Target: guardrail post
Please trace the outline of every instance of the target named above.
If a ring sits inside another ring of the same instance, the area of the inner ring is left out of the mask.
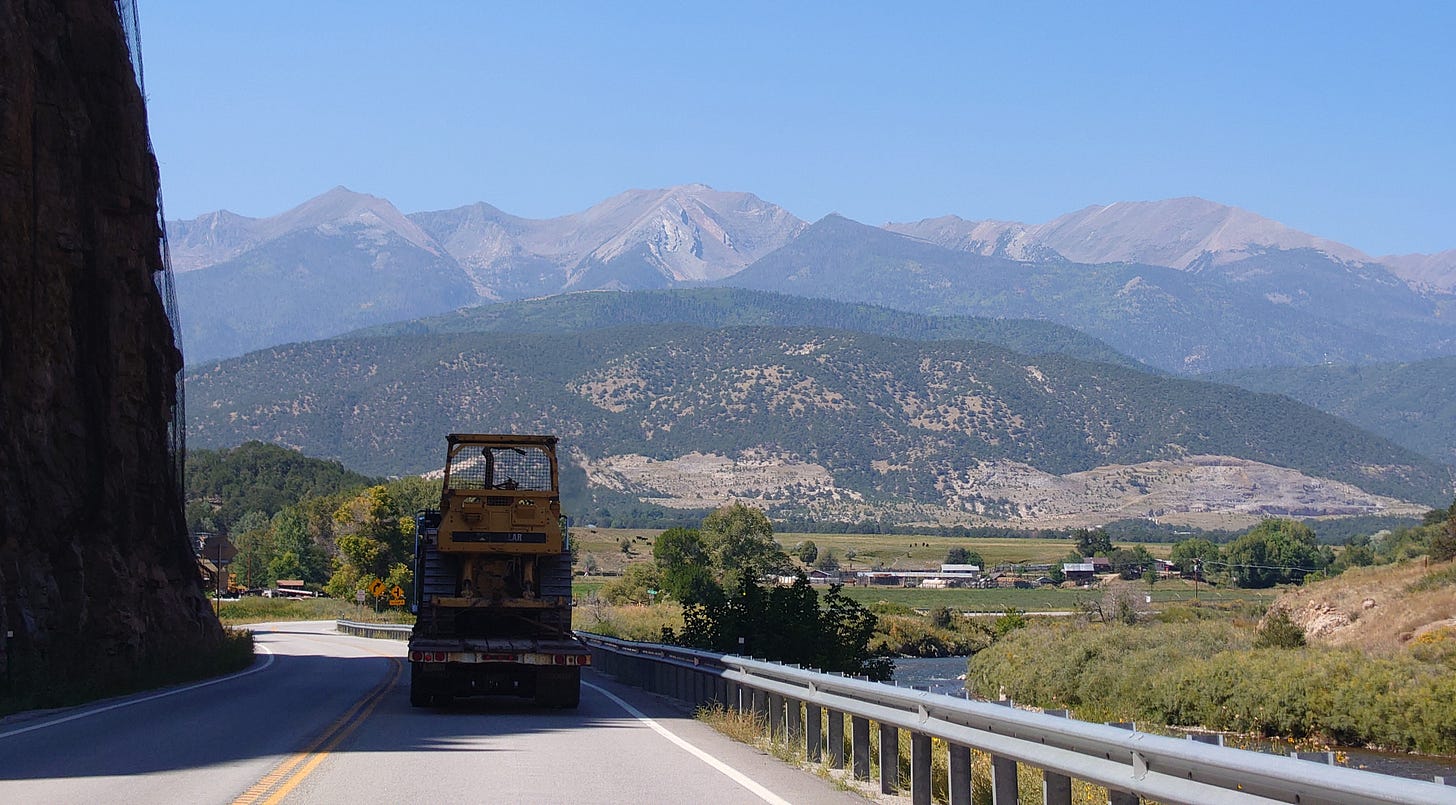
[[[1016,805],[1019,801],[1019,786],[1017,766],[1016,761],[1007,758],[992,756],[991,761],[991,773],[992,799],[993,805]]]
[[[992,755],[991,760],[991,781],[993,805],[1016,805],[1019,801],[1019,785],[1017,765],[1016,761]],[[1013,700],[1001,699],[991,703],[1010,708],[1014,706]]]
[[[1334,753],[1330,751],[1291,751],[1290,757],[1297,759],[1316,762],[1327,765],[1335,765]]]
[[[734,712],[741,713],[747,709],[743,700],[743,686],[739,683],[735,681],[727,681],[727,691],[725,699],[725,706]]]
[[[1140,797],[1132,793],[1109,788],[1109,805],[1140,805]],[[1109,726],[1132,731],[1136,731],[1136,727],[1135,722],[1108,722]]]
[[[753,688],[750,695],[751,701],[751,709],[754,720],[760,727],[767,721],[768,709],[765,692],[759,689]]]
[[[884,724],[879,724],[879,777],[881,794],[893,794],[899,789],[899,732],[896,727]]]
[[[1043,770],[1043,799],[1044,805],[1071,805],[1072,790],[1070,777],[1047,770]],[[1046,710],[1044,714],[1065,718],[1071,717],[1069,711],[1064,709]]]
[[[827,746],[829,754],[830,767],[842,770],[845,766],[844,743],[844,716],[843,712],[827,708],[826,712],[827,730]]]
[[[930,735],[917,732],[911,732],[911,796],[913,805],[931,805],[932,798],[931,775],[932,760],[931,756],[932,742]]]
[[[785,700],[782,695],[770,693],[767,698],[768,704],[768,716],[769,738],[774,741],[780,740],[784,736],[785,718]]]
[[[868,719],[857,716],[851,716],[851,750],[852,754],[851,763],[853,776],[857,779],[864,780],[870,779],[870,742],[869,723]]]
[[[790,743],[796,745],[803,739],[803,734],[801,713],[802,703],[796,699],[785,698],[786,714],[786,734]]]
[[[1209,734],[1199,733],[1186,735],[1188,739],[1196,742],[1220,746],[1224,746],[1224,736],[1221,734]]]
[[[822,749],[822,729],[823,707],[810,703],[805,703],[805,741],[806,759],[810,762],[821,762],[823,756]]]
[[[948,791],[949,805],[972,805],[972,765],[971,748],[951,743],[948,748]]]

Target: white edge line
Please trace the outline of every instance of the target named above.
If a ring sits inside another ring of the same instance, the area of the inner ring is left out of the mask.
[[[602,687],[583,681],[582,685],[601,693],[650,728],[723,774],[764,801],[778,805],[791,805],[787,801],[767,789],[742,773],[672,732],[625,701]]]
[[[265,645],[259,644],[255,647],[266,655],[264,662],[241,672],[140,698],[132,699],[69,715],[49,721],[1,733],[0,739],[54,726],[106,712],[237,679],[263,670],[270,666],[274,658],[273,653]]]

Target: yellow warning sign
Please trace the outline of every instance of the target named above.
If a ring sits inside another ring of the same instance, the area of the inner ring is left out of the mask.
[[[380,579],[377,578],[370,583],[369,590],[372,595],[377,598],[382,596],[386,591],[386,584]]]
[[[395,585],[389,590],[390,594],[393,599],[403,599],[405,592],[401,586]]]

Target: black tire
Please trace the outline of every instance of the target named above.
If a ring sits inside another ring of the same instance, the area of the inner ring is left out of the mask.
[[[562,668],[541,672],[536,681],[536,694],[535,701],[538,706],[566,709],[575,709],[579,706],[580,696],[580,668]]]

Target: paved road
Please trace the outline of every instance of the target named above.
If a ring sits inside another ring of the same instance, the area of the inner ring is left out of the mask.
[[[260,657],[248,671],[224,679],[72,709],[0,719],[0,803],[287,803],[620,802],[865,802],[820,779],[723,737],[670,703],[589,673],[578,711],[539,710],[526,701],[497,698],[442,711],[410,708],[401,642],[348,637],[333,632],[331,623],[266,624],[257,628]]]

